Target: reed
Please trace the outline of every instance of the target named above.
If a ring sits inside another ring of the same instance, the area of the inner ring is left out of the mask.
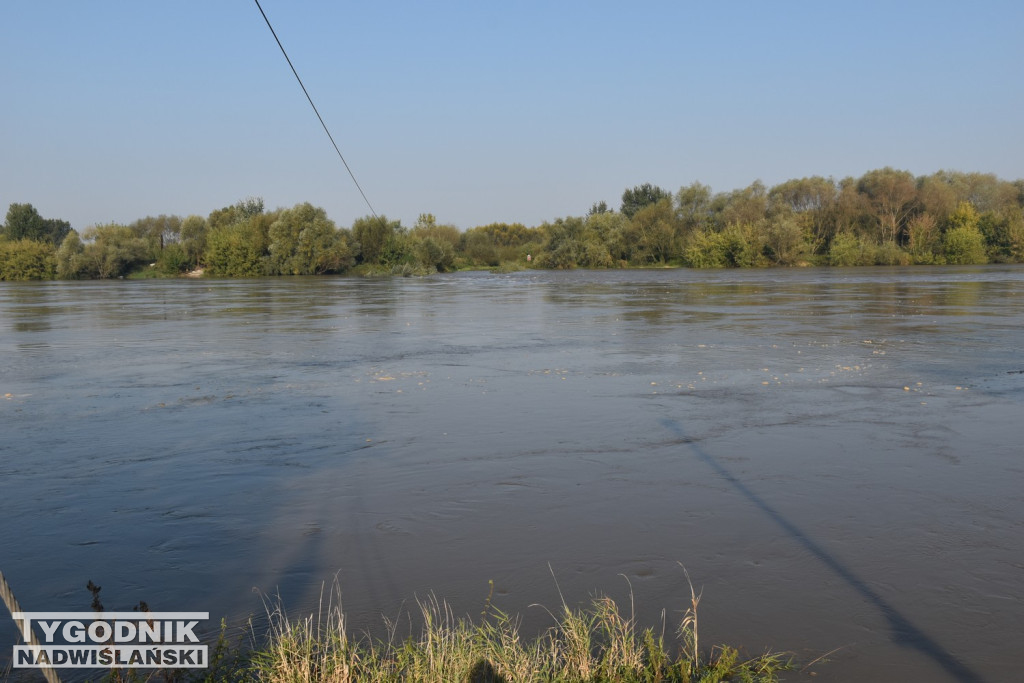
[[[735,680],[763,683],[777,681],[779,673],[793,668],[790,654],[769,652],[744,659],[737,648],[721,645],[704,652],[700,649],[698,611],[700,597],[687,576],[692,603],[676,630],[680,642],[674,654],[668,650],[663,635],[650,628],[640,630],[631,611],[627,617],[612,598],[598,594],[585,607],[575,608],[564,602],[552,615],[553,625],[534,639],[524,638],[520,631],[521,619],[488,605],[478,620],[455,615],[450,605],[433,595],[415,602],[420,631],[398,640],[398,621],[386,620],[386,638],[350,637],[336,586],[326,605],[322,601],[319,613],[295,620],[289,618],[279,601],[267,606],[270,625],[265,644],[257,645],[251,658],[253,679],[270,683],[301,683],[317,681],[336,683],[420,682],[425,683],[507,683],[530,682],[567,683],[712,683]]]

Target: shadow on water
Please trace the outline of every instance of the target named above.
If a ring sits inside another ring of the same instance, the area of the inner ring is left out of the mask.
[[[888,622],[892,632],[893,642],[917,651],[932,660],[958,681],[982,683],[983,678],[915,625],[894,606],[888,602],[870,587],[848,567],[767,502],[706,451],[688,435],[677,420],[662,418],[661,423],[669,430],[690,447],[692,451],[724,480],[774,522],[790,537],[802,546],[881,613]]]

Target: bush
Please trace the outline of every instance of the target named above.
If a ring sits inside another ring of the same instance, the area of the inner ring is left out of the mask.
[[[84,257],[84,246],[77,232],[73,230],[64,238],[56,253],[56,277],[63,279],[77,279],[90,276],[87,272],[87,264]]]
[[[212,275],[231,277],[255,277],[268,274],[268,254],[269,238],[263,214],[236,223],[215,227],[210,230],[207,237],[206,261]]]
[[[937,222],[931,214],[924,213],[914,218],[908,223],[906,248],[913,263],[920,264],[931,264],[942,260],[936,257],[940,247],[940,237]]]
[[[578,264],[578,259],[581,248],[578,242],[570,239],[561,241],[553,250],[545,251],[537,256],[536,263],[538,267],[552,269],[570,269],[575,268]]]
[[[165,246],[161,251],[157,261],[157,268],[163,275],[177,275],[191,269],[194,264],[189,257],[184,246],[179,243],[172,243]]]
[[[454,263],[454,248],[448,241],[427,237],[418,242],[415,249],[417,260],[421,266],[434,269],[440,272],[445,272],[453,269]]]
[[[984,237],[978,229],[973,227],[958,227],[947,231],[944,235],[943,246],[947,262],[951,264],[982,264],[988,261],[985,248]]]
[[[810,252],[810,247],[804,239],[803,231],[797,223],[791,219],[784,219],[772,223],[767,232],[767,251],[774,263],[788,266],[795,265],[807,259]]]
[[[149,262],[149,248],[145,239],[139,236],[130,227],[113,223],[91,228],[84,234],[88,241],[83,248],[81,264],[77,277],[87,277],[110,278],[122,277],[132,270]]]
[[[0,241],[0,280],[40,280],[53,279],[56,272],[56,262],[54,246],[50,243],[25,238],[11,241]]]
[[[466,232],[461,238],[462,250],[468,262],[475,265],[496,266],[501,262],[496,246],[486,232],[479,228],[475,228]]]
[[[724,251],[727,267],[760,267],[766,265],[766,260],[764,256],[765,244],[763,236],[758,232],[757,227],[751,224],[730,224],[721,234],[724,241]]]
[[[586,268],[608,268],[613,266],[614,262],[607,247],[602,243],[595,241],[588,241],[583,245],[582,252],[579,257],[579,266]]]
[[[341,272],[351,265],[352,259],[345,236],[336,228],[334,223],[328,219],[324,210],[313,206],[307,202],[280,212],[268,229],[269,246],[268,274],[295,275],[306,275]]]
[[[910,255],[893,242],[888,242],[878,245],[875,249],[875,264],[880,265],[908,265],[912,262]]]
[[[828,263],[832,266],[857,266],[872,265],[875,261],[874,249],[859,236],[849,233],[839,233],[832,239],[828,254]]]
[[[686,265],[692,268],[722,268],[728,266],[725,241],[721,233],[704,230],[691,233],[683,252],[683,260]]]

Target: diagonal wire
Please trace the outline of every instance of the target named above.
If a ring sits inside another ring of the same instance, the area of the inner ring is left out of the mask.
[[[258,0],[254,0],[256,5],[259,10],[293,73],[325,132],[351,178],[374,218],[381,221],[357,180],[339,148],[301,79],[271,23]]]

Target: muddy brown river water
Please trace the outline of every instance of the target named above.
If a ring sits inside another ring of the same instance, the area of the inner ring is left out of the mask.
[[[129,609],[140,600],[162,611],[206,611],[235,623],[264,612],[260,594],[279,594],[292,615],[315,609],[323,583],[337,579],[354,630],[374,629],[432,591],[460,612],[478,615],[493,585],[493,604],[524,617],[524,629],[543,630],[560,599],[582,604],[598,590],[634,607],[641,623],[675,628],[690,598],[681,563],[701,590],[701,641],[795,652],[803,664],[831,651],[828,660],[784,680],[849,681],[1005,681],[1019,679],[1024,612],[1024,267],[470,273],[414,279],[317,279],[0,283],[0,566],[26,609],[89,611],[88,579],[100,585],[107,609]],[[9,660],[16,633],[6,618],[0,624],[0,669]]]

